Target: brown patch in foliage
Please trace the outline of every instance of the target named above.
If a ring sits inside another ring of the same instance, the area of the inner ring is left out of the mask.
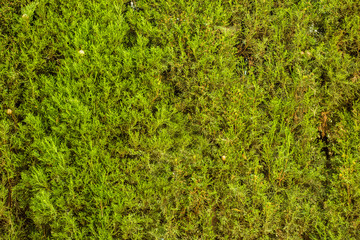
[[[328,116],[329,112],[322,112],[321,115],[322,116],[321,123],[318,128],[319,132],[320,131],[322,139],[323,138],[325,137],[327,132],[328,132],[328,126],[327,124],[328,120]]]

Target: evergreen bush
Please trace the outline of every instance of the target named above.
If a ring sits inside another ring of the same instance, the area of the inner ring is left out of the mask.
[[[176,1],[62,0],[0,0],[0,100],[2,108],[0,115],[0,239],[360,239],[360,169],[359,165],[360,149],[360,57],[360,4],[350,0],[324,0]]]

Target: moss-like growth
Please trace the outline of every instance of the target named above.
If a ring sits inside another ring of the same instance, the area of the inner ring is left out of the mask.
[[[101,0],[61,1],[0,0],[0,102],[3,110],[0,115],[0,239],[360,239],[359,168],[360,137],[359,7],[356,1],[341,0],[309,1],[300,0],[274,1],[152,1],[148,0],[126,1]]]

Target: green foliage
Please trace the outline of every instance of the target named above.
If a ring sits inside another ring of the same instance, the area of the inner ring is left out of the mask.
[[[359,5],[351,0],[289,1],[165,1],[139,0],[135,2],[113,1],[0,0],[0,101],[3,110],[0,115],[0,239],[358,239],[360,230],[360,203],[359,173],[360,132]]]

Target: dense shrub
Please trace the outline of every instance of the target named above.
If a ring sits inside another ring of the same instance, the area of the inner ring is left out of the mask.
[[[358,239],[360,230],[360,169],[359,165],[360,139],[360,76],[359,67],[360,33],[360,5],[355,1],[335,0],[175,1],[139,0],[135,2],[114,1],[0,0],[0,100],[2,108],[0,123],[0,236],[4,239]]]

